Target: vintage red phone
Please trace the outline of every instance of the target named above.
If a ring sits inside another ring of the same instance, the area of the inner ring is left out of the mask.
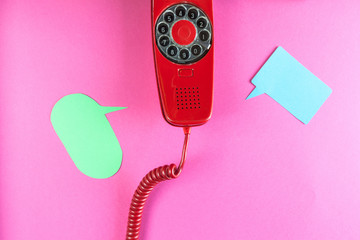
[[[204,124],[210,119],[212,111],[213,95],[213,65],[214,60],[213,35],[213,25],[212,0],[190,0],[186,1],[162,0],[152,0],[152,34],[155,65],[160,101],[164,118],[169,123],[176,126],[195,126]]]
[[[185,1],[165,0],[152,0],[151,12],[152,16],[152,38],[157,82],[161,107],[164,118],[169,124],[184,128],[185,137],[183,149],[179,165],[172,164],[156,168],[149,172],[141,181],[133,196],[129,212],[126,239],[139,239],[141,221],[145,203],[152,189],[160,182],[178,177],[182,170],[186,157],[188,143],[191,127],[202,125],[210,119],[212,113],[213,97],[213,87],[214,49],[212,0],[189,0]]]

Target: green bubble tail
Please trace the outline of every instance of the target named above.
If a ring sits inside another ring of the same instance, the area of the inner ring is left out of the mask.
[[[101,106],[101,107],[103,114],[105,114],[120,110],[128,108],[126,107],[110,107],[106,106],[106,107]]]
[[[264,93],[264,92],[257,87],[255,87],[255,88],[249,95],[246,99],[247,100],[254,97],[258,96]]]

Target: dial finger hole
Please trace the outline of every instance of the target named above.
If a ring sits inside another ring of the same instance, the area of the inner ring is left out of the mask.
[[[194,8],[190,9],[188,12],[188,16],[189,18],[194,20],[195,19],[198,17],[198,10]]]
[[[206,30],[202,30],[199,34],[199,37],[201,41],[207,41],[210,37],[210,33]]]
[[[193,47],[192,45],[191,52],[192,54],[196,56],[197,56],[201,53],[201,49],[200,45],[194,45]]]
[[[169,29],[167,24],[165,23],[160,23],[158,26],[158,32],[160,32],[162,34],[166,34],[168,32],[168,28]]]
[[[164,16],[164,20],[168,23],[170,23],[174,21],[175,17],[174,13],[169,11],[170,12],[166,12]]]
[[[161,36],[159,40],[159,44],[164,47],[168,46],[170,41],[169,37],[165,36]]]
[[[181,59],[185,60],[189,58],[190,54],[188,50],[187,49],[183,49],[179,52],[181,53],[179,54]]]
[[[167,50],[168,55],[172,56],[172,57],[176,56],[178,51],[177,47],[173,46],[170,46]]]
[[[184,6],[178,6],[175,11],[175,12],[178,17],[184,17],[186,13],[186,10]]]
[[[202,29],[206,27],[207,25],[207,20],[203,17],[202,17],[198,19],[197,22],[197,26]]]

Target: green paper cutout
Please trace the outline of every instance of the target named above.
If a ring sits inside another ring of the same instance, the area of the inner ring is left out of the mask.
[[[68,153],[78,169],[87,176],[94,178],[107,178],[113,176],[120,168],[122,161],[122,150],[117,138],[105,114],[127,108],[125,107],[105,107],[101,106],[93,99],[83,94],[71,94],[60,99],[54,106],[51,113],[51,122],[55,131],[65,147]]]

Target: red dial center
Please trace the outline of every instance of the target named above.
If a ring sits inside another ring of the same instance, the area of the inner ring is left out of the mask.
[[[180,45],[188,45],[194,41],[196,35],[196,31],[195,27],[190,21],[184,20],[180,20],[173,25],[171,34],[175,42],[179,44]]]

